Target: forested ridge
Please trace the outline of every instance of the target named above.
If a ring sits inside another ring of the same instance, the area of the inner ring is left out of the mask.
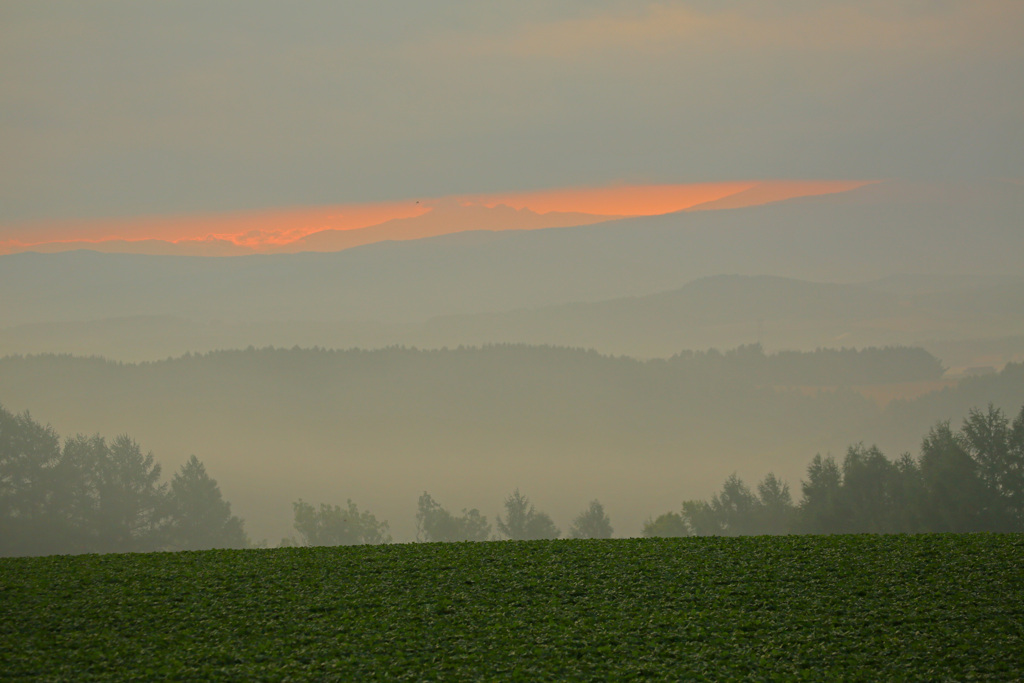
[[[124,428],[134,428],[182,411],[201,423],[209,417],[257,433],[279,421],[306,428],[302,437],[316,441],[332,424],[354,439],[369,424],[396,422],[437,436],[459,426],[473,444],[479,430],[554,431],[572,438],[605,432],[611,437],[670,439],[681,431],[701,443],[759,433],[767,438],[803,436],[825,448],[857,439],[865,426],[897,441],[901,424],[913,424],[913,438],[938,416],[959,417],[972,405],[1011,403],[1023,372],[1013,364],[994,378],[978,378],[981,389],[969,403],[958,402],[957,391],[969,391],[972,383],[962,381],[958,389],[893,404],[884,411],[848,387],[873,384],[934,380],[942,375],[941,362],[920,348],[850,349],[766,354],[757,344],[726,351],[684,352],[670,358],[644,361],[579,349],[517,345],[423,350],[398,347],[381,350],[255,349],[211,352],[137,364],[62,355],[12,356],[0,359],[0,399],[12,406],[76,411],[84,416],[115,411],[127,418]],[[828,391],[812,393],[792,391],[789,387],[819,387]],[[823,446],[820,441],[826,434],[837,437]],[[75,429],[90,428],[94,421],[86,420]],[[727,429],[740,419],[743,430]]]
[[[255,349],[211,352],[137,364],[62,355],[12,356],[0,360],[0,379],[7,395],[46,398],[43,392],[83,404],[124,401],[160,403],[186,401],[201,411],[209,400],[225,411],[239,405],[302,417],[325,412],[341,416],[386,413],[401,420],[422,418],[487,422],[507,417],[511,410],[525,410],[531,419],[566,421],[642,413],[645,420],[718,421],[742,410],[744,405],[801,406],[790,417],[820,424],[826,416],[810,408],[815,402],[797,394],[775,391],[774,387],[799,386],[841,387],[865,384],[930,380],[942,376],[941,362],[920,348],[824,350],[767,354],[756,344],[727,351],[687,352],[665,359],[644,361],[570,348],[516,345],[497,345],[478,348],[423,350],[398,347],[381,350]],[[868,402],[853,393],[839,391],[827,399],[843,412],[872,412]]]

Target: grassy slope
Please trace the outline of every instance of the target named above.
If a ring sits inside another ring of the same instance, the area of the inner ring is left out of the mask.
[[[0,664],[5,676],[76,680],[107,677],[180,678],[461,678],[758,677],[964,679],[975,676],[1009,679],[1024,675],[1024,538],[1020,535],[930,535],[580,541],[420,545],[0,559]]]

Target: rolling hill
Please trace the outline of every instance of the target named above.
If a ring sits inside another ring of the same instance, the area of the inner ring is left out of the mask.
[[[773,350],[897,345],[946,345],[938,355],[950,366],[995,365],[1024,358],[1024,341],[994,349],[989,342],[1024,334],[1024,278],[896,277],[860,284],[817,283],[777,277],[732,275],[697,279],[681,288],[652,295],[506,311],[434,317],[426,321],[388,324],[370,321],[224,321],[141,315],[94,320],[35,323],[0,329],[0,354],[52,352],[100,355],[126,361],[152,360],[186,353],[253,346],[352,348],[380,348],[395,345],[435,348],[508,342],[592,348],[601,352],[641,357],[667,357],[684,349],[727,348],[756,341]],[[949,342],[959,343],[963,348],[950,351]]]

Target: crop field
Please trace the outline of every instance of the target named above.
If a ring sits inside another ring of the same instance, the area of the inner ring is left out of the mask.
[[[1024,535],[969,535],[768,537],[461,543],[2,559],[0,563],[0,677],[40,680],[139,679],[520,679],[699,678],[929,680],[1018,679],[1024,676]]]

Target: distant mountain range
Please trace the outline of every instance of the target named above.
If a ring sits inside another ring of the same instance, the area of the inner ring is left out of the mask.
[[[933,273],[947,275],[1018,275],[1024,247],[1024,186],[993,181],[985,184],[942,186],[894,182],[873,184],[843,193],[795,199],[753,207],[616,220],[587,226],[494,232],[474,231],[399,242],[381,242],[334,253],[309,253],[216,258],[106,254],[84,251],[50,254],[20,253],[0,257],[0,291],[4,292],[0,326],[143,315],[156,315],[233,322],[374,320],[384,322],[415,322],[443,315],[483,313],[653,294],[679,288],[696,279],[719,274],[770,275],[829,282],[863,282],[904,273]]]
[[[663,357],[687,348],[728,348],[743,343],[761,343],[775,349],[853,346],[915,345],[934,340],[1024,335],[1024,316],[1014,314],[1024,310],[1024,279],[1007,279],[999,284],[969,286],[961,279],[962,288],[938,293],[930,290],[909,296],[886,290],[884,281],[856,285],[809,282],[771,276],[715,276],[694,281],[679,289],[647,296],[488,314],[440,317],[421,325],[418,338],[426,346],[512,341],[590,347],[606,352],[645,357]]]
[[[898,276],[856,285],[809,282],[771,276],[715,276],[694,281],[681,288],[651,295],[501,312],[440,316],[421,322],[402,323],[305,321],[276,322],[214,321],[165,316],[131,316],[98,320],[37,323],[0,329],[0,356],[13,353],[66,352],[137,361],[217,349],[274,346],[280,347],[377,348],[399,345],[433,348],[508,342],[593,348],[602,352],[640,357],[666,357],[685,349],[724,348],[758,342],[771,349],[802,349],[899,345],[926,345],[950,366],[998,364],[1024,358],[1024,278],[985,276]],[[981,339],[1007,339],[995,352],[992,346],[963,345]]]

